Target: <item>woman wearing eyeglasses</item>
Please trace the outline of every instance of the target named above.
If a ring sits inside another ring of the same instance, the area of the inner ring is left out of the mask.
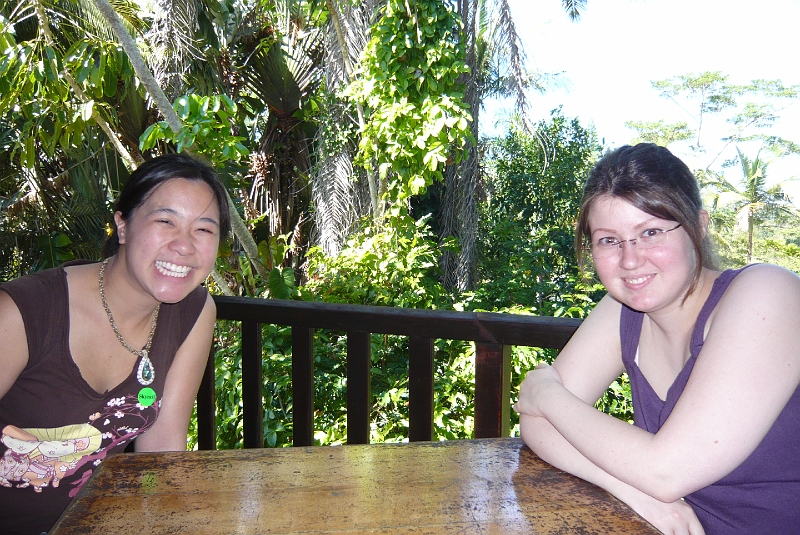
[[[619,148],[602,158],[587,180],[577,225],[578,259],[582,266],[589,257],[597,275],[608,291],[551,366],[541,365],[526,375],[515,409],[520,413],[521,433],[527,445],[545,461],[608,490],[665,533],[714,534],[797,533],[800,516],[800,277],[786,269],[764,264],[720,272],[715,269],[707,235],[708,213],[703,210],[697,182],[686,165],[664,148],[649,143]],[[629,374],[636,425],[630,425],[594,409],[593,405],[621,372]]]

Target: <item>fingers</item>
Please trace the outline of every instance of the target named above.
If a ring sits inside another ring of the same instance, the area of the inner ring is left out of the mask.
[[[694,521],[689,524],[689,535],[706,535],[703,527],[695,517]]]

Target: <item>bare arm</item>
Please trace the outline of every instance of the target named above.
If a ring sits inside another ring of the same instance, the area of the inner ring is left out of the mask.
[[[24,369],[28,362],[28,348],[25,327],[19,309],[9,295],[3,291],[0,291],[0,349],[0,370],[4,370],[0,374],[0,400],[4,397]]]
[[[571,392],[565,381],[562,387],[556,369],[536,370],[534,410],[528,412],[545,417],[569,443],[603,471],[665,502],[673,501],[717,481],[732,471],[751,454],[769,430],[800,383],[800,349],[795,338],[800,322],[800,278],[786,270],[772,266],[754,266],[736,278],[718,305],[704,345],[683,394],[660,431],[654,435],[601,414],[589,407],[581,397]]]
[[[156,424],[136,440],[136,451],[186,451],[188,425],[194,403],[210,351],[216,314],[216,310],[213,300],[209,294],[202,311],[191,332],[178,351],[166,379],[160,412]]]
[[[681,500],[665,503],[656,499],[610,475],[580,453],[544,418],[532,416],[522,413],[520,417],[521,435],[526,444],[543,460],[563,470],[603,488],[627,504],[639,514],[664,533],[687,534],[695,535],[703,533],[703,529],[690,506]],[[620,305],[609,297],[605,297],[586,319],[567,345],[560,353],[553,366],[559,373],[566,387],[590,409],[605,418],[614,418],[596,411],[593,406],[611,382],[623,372],[619,339],[619,327]],[[529,382],[523,382],[520,395],[521,406],[530,394],[528,390]]]
[[[612,476],[598,467],[581,454],[544,418],[520,414],[522,439],[539,457],[558,468],[592,483],[604,489],[625,503],[664,534],[676,534],[703,535],[704,531],[691,506],[679,499],[671,503],[665,503]]]

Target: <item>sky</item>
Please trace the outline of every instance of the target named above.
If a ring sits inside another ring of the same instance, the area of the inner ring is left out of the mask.
[[[561,74],[567,88],[551,89],[546,95],[530,94],[530,113],[534,120],[548,117],[551,109],[562,104],[565,117],[578,117],[584,125],[593,124],[605,147],[612,148],[629,143],[635,133],[624,126],[625,121],[688,121],[691,127],[694,121],[685,111],[652,88],[651,81],[668,79],[679,75],[721,70],[731,84],[745,84],[755,79],[779,79],[786,85],[800,85],[800,0],[589,0],[579,22],[571,22],[563,9],[561,0],[509,0],[509,5],[526,52],[528,69]],[[782,112],[782,120],[773,127],[773,132],[800,144],[800,104],[799,100]],[[800,177],[800,156],[774,161],[768,168],[768,177],[774,181]],[[483,115],[482,132],[496,132],[492,124],[512,104],[489,102]],[[703,132],[707,139],[717,141],[723,134],[724,122],[716,129],[707,122]],[[688,152],[674,146],[674,151],[693,168],[706,166]],[[800,180],[786,183],[785,188],[800,206],[800,184]],[[731,147],[725,156],[731,158],[736,154]],[[741,177],[731,169],[730,179]]]

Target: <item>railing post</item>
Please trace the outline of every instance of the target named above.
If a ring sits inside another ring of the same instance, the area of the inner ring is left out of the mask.
[[[409,340],[409,441],[431,441],[433,436],[434,386],[434,339],[411,336]]]
[[[314,372],[313,339],[313,329],[293,326],[292,331],[292,384],[293,406],[293,446],[314,446]]]
[[[347,444],[370,444],[370,420],[372,403],[371,396],[371,333],[347,331]]]
[[[244,448],[258,448],[263,447],[263,401],[262,387],[263,379],[261,324],[250,321],[242,321],[242,388]]]
[[[215,387],[215,348],[213,344],[212,345],[205,370],[198,392],[197,399],[197,418],[198,450],[212,450],[216,449],[216,410]]]
[[[510,386],[511,364],[511,346],[492,343],[476,343],[475,419],[474,438],[508,437],[509,433],[510,417]]]

